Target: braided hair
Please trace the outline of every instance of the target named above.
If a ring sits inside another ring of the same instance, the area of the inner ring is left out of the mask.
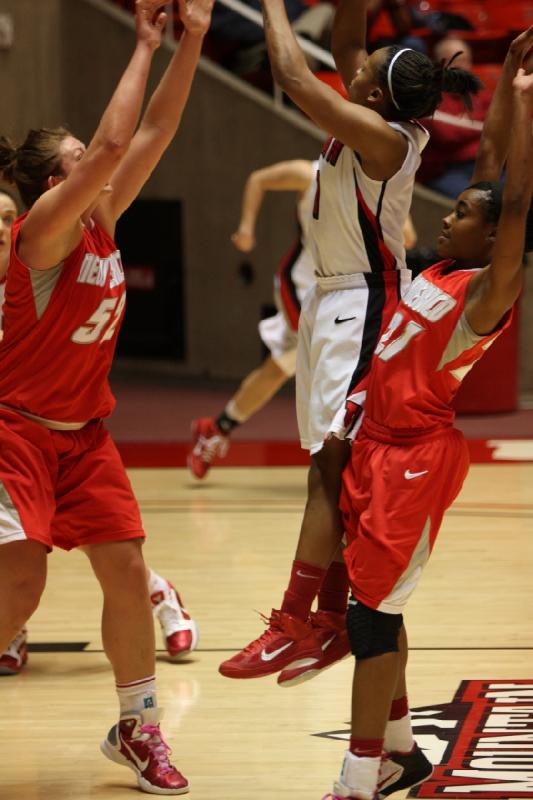
[[[20,146],[15,146],[7,137],[0,136],[0,174],[8,183],[15,184],[26,207],[30,208],[47,187],[47,181],[50,176],[61,174],[60,146],[63,140],[71,134],[66,128],[61,127],[53,129],[43,128],[36,130],[30,130],[25,140]]]
[[[461,97],[467,109],[472,109],[471,96],[476,94],[483,85],[477,77],[468,71],[452,66],[453,60],[458,56],[459,52],[447,63],[434,64],[425,54],[395,45],[387,48],[387,55],[378,72],[378,79],[381,87],[387,89],[394,109],[393,118],[400,120],[418,119],[431,116],[441,102],[443,92],[449,92]]]
[[[483,194],[482,201],[482,210],[484,219],[487,223],[497,225],[502,210],[503,196],[503,184],[499,182],[485,181],[480,181],[468,187],[468,189],[477,190]],[[526,225],[524,245],[524,252],[527,253],[533,251],[533,202],[529,209],[526,221]]]

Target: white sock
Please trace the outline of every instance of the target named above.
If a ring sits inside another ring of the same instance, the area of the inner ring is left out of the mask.
[[[401,718],[396,720],[388,720],[386,728],[384,742],[384,750],[387,752],[395,752],[408,753],[412,751],[415,743],[412,730],[410,713]]]
[[[116,684],[116,688],[120,706],[120,716],[123,717],[131,713],[140,714],[148,709],[152,709],[157,708],[157,703],[156,680],[154,675],[149,677],[124,684]]]

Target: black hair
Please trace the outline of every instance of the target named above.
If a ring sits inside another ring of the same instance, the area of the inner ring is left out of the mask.
[[[488,223],[493,224],[497,224],[502,211],[503,193],[503,183],[499,182],[485,181],[480,181],[467,188],[477,190],[484,194],[482,201],[482,209],[484,220]],[[533,251],[533,202],[529,208],[526,223],[524,247],[524,252],[527,253]]]
[[[0,175],[9,183],[15,184],[26,207],[30,208],[47,187],[47,179],[52,175],[59,175],[61,171],[60,146],[62,142],[70,133],[66,128],[61,127],[52,129],[44,128],[36,130],[30,130],[25,140],[19,147],[5,137],[0,136]]]
[[[393,66],[391,78],[392,94],[391,99],[391,116],[395,119],[401,120],[418,119],[431,116],[442,101],[442,92],[448,92],[460,96],[468,110],[472,108],[471,96],[477,94],[483,83],[471,72],[451,66],[458,53],[446,63],[435,64],[426,55],[414,50],[408,49],[398,57]],[[386,88],[389,95],[388,72],[391,61],[402,48],[396,44],[387,48],[387,54],[378,72],[378,79],[381,87]]]

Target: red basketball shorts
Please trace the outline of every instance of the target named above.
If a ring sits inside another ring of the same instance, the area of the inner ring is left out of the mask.
[[[28,539],[39,541],[50,549],[55,545],[67,550],[78,546],[144,537],[139,509],[117,449],[100,421],[93,421],[78,431],[53,431],[14,412],[0,408],[0,544]]]
[[[461,433],[453,428],[442,429],[423,438],[405,440],[401,443],[388,441],[370,421],[365,421],[352,449],[351,459],[344,471],[340,505],[347,538],[344,556],[354,597],[365,605],[386,613],[401,613],[429,558],[445,512],[459,493],[468,471],[469,459],[466,443]]]

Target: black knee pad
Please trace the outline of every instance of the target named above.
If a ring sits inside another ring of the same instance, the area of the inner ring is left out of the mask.
[[[403,616],[399,614],[388,614],[370,608],[351,597],[347,613],[346,624],[352,652],[358,660],[375,657],[390,652],[398,652],[398,635],[403,622]]]

